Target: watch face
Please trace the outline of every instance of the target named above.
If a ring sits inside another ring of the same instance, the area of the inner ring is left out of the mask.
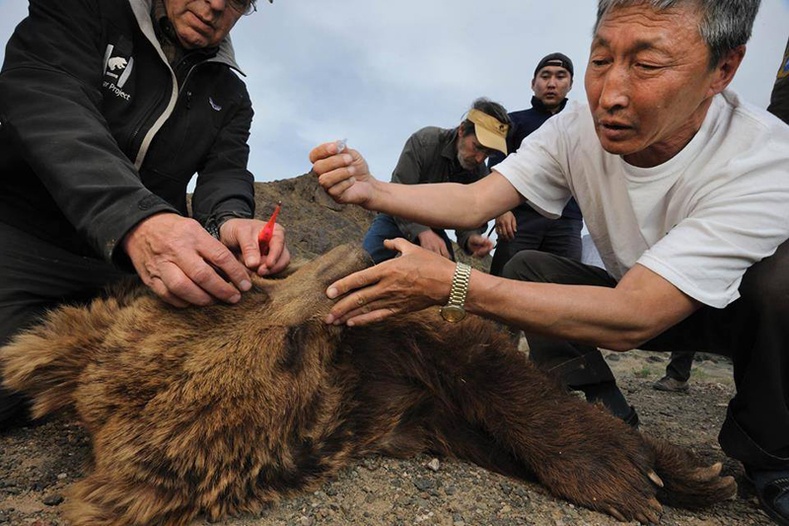
[[[449,322],[453,323],[458,322],[465,318],[466,313],[463,307],[456,305],[446,305],[441,308],[440,312],[443,319]]]

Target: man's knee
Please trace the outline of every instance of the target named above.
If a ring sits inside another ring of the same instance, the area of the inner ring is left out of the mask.
[[[779,310],[789,319],[789,274],[786,270],[789,266],[789,241],[785,241],[777,250],[775,254],[754,265],[745,273],[740,288],[742,299],[748,303],[754,309],[761,311],[765,309],[772,310]]]
[[[509,279],[513,279],[521,281],[538,282],[548,282],[551,269],[555,266],[555,256],[545,252],[534,250],[524,250],[515,254],[504,266],[502,272],[502,276]]]
[[[379,214],[374,219],[371,225],[365,235],[362,244],[364,249],[371,257],[376,264],[396,257],[398,253],[395,251],[387,249],[384,245],[385,239],[392,239],[400,237],[404,237],[402,233],[397,227],[392,218],[383,214]]]
[[[373,239],[369,237],[364,239],[363,246],[364,250],[368,253],[375,264],[378,264],[382,262],[393,258],[397,256],[397,252],[387,249],[383,244],[383,240]]]

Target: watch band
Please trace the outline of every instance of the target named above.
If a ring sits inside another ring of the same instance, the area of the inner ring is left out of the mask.
[[[220,240],[220,227],[227,221],[234,218],[247,218],[249,216],[236,212],[225,212],[218,215],[211,215],[206,221],[204,227],[208,233],[218,240]]]
[[[210,218],[205,224],[205,228],[208,233],[216,239],[219,240],[220,238],[219,226],[214,218]]]
[[[465,300],[468,290],[472,268],[468,264],[457,262],[452,282],[448,304],[456,305],[462,307],[464,306]]]
[[[472,268],[468,264],[457,262],[452,282],[448,303],[441,309],[441,316],[447,321],[455,323],[462,320],[466,315],[464,307],[465,301],[469,286]]]

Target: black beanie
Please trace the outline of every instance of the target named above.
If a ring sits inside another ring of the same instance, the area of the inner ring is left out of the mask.
[[[569,57],[561,53],[556,52],[548,55],[541,59],[534,72],[535,79],[540,70],[547,66],[557,66],[566,69],[572,78],[574,72],[573,68],[573,64]]]

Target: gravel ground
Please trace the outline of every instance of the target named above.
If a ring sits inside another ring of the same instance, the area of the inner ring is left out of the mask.
[[[422,456],[406,461],[378,457],[368,458],[342,472],[337,479],[328,482],[318,491],[287,500],[257,517],[246,516],[221,522],[224,526],[400,525],[433,524],[452,526],[477,525],[607,525],[622,524],[609,517],[554,499],[536,484],[510,479],[462,462]],[[766,525],[772,523],[759,509],[751,486],[744,478],[740,464],[725,457],[717,443],[717,432],[724,416],[726,404],[733,393],[730,365],[720,359],[699,361],[695,364],[690,392],[686,394],[663,393],[651,389],[651,383],[662,375],[668,355],[634,351],[623,354],[609,354],[608,359],[629,399],[639,410],[642,431],[689,447],[711,462],[723,460],[725,473],[734,475],[741,487],[737,499],[700,512],[666,508],[660,524],[691,526],[734,525]],[[89,455],[89,439],[73,417],[65,414],[39,425],[0,431],[0,524],[43,526],[66,524],[57,513],[67,486],[83,475],[83,467]]]

